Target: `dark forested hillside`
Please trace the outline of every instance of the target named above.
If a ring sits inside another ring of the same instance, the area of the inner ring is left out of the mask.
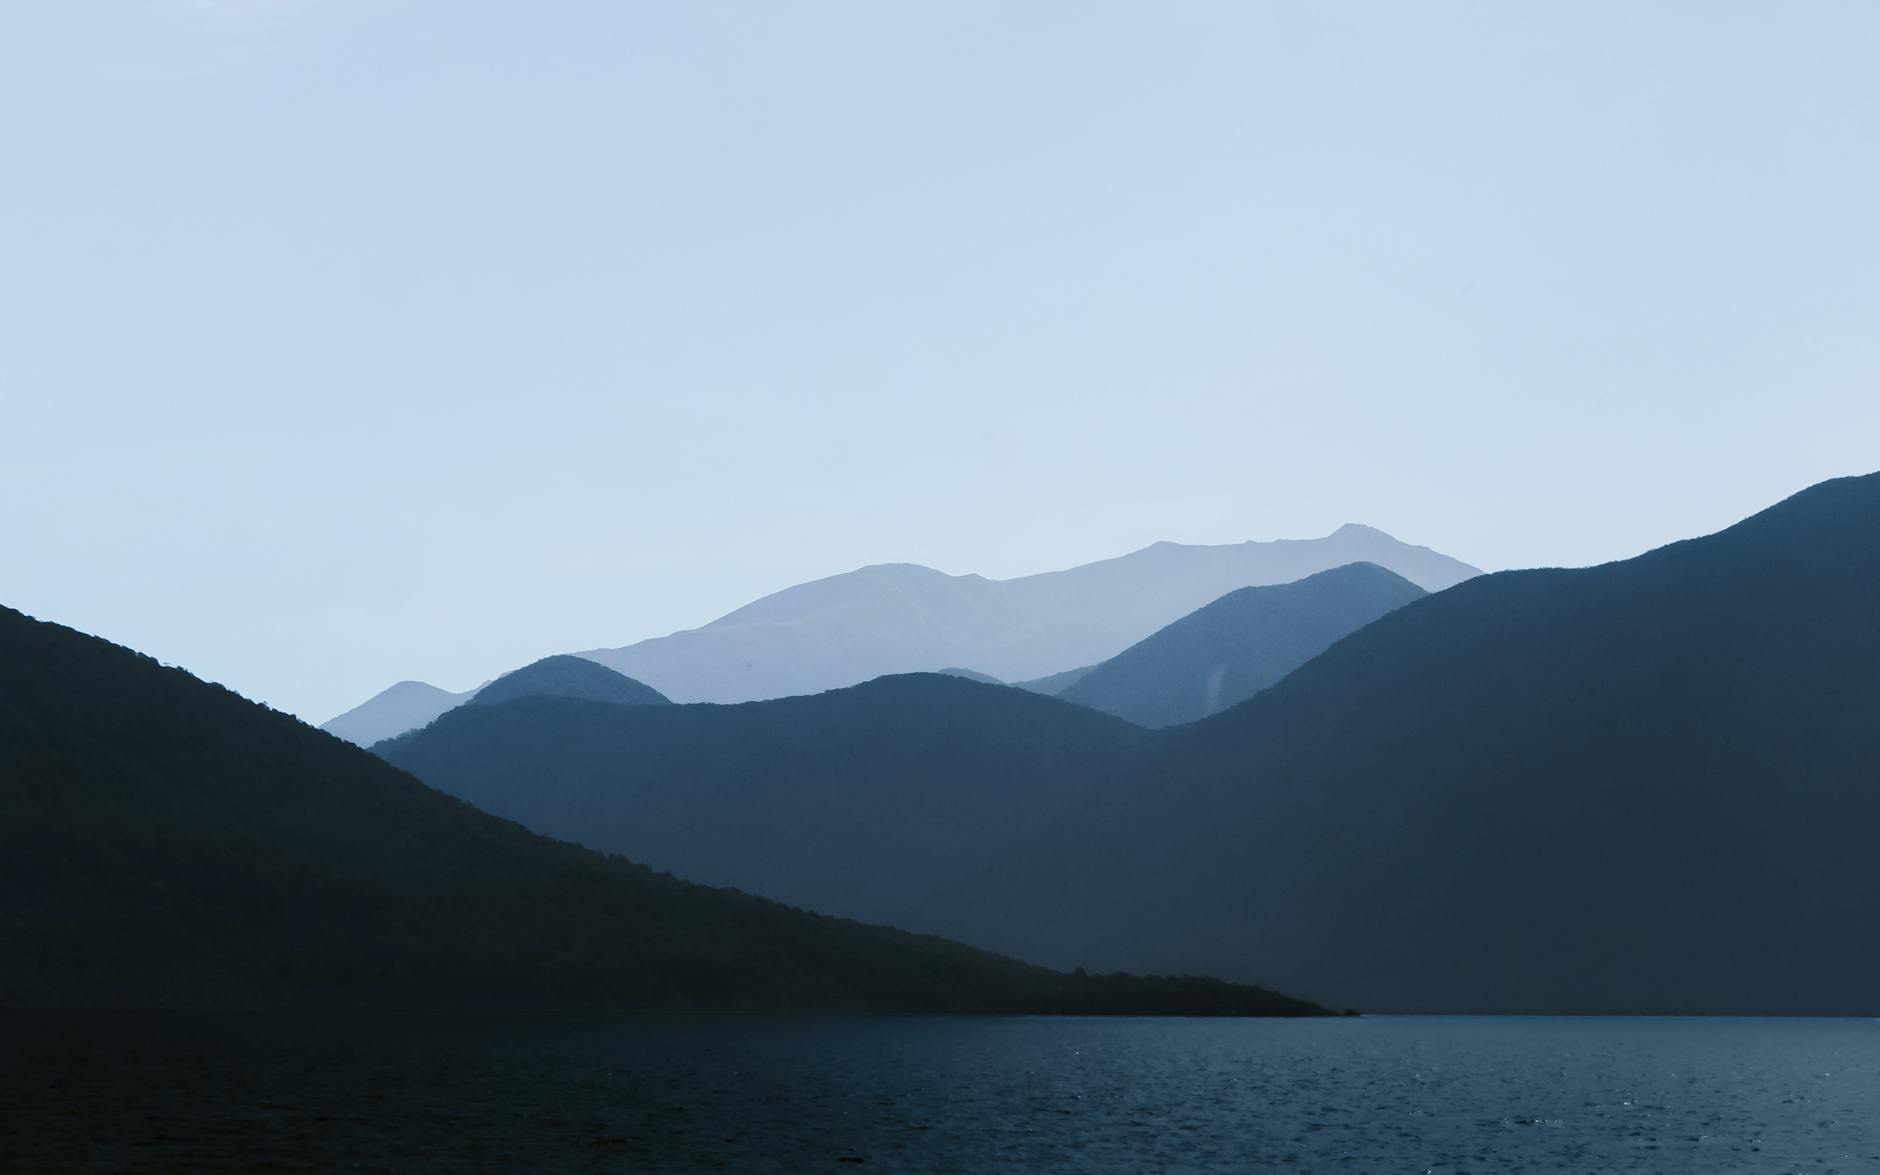
[[[1194,721],[1241,702],[1271,685],[1349,633],[1426,594],[1419,586],[1373,563],[1355,563],[1321,572],[1288,584],[1242,588],[1224,596],[1160,630],[1095,668],[1056,693],[1060,698],[1152,727],[1165,727]]]
[[[599,1006],[652,1008],[1301,1013],[1313,1008],[1260,990],[1197,980],[1098,979],[1052,973],[940,941],[803,913],[751,897],[685,884],[628,862],[547,840],[430,790],[369,754],[180,671],[94,638],[0,608],[0,1006]]]
[[[459,710],[376,750],[433,786],[541,832],[624,854],[692,880],[739,888],[819,911],[893,922],[934,885],[970,874],[1031,833],[1092,801],[1144,762],[1157,737],[1118,719],[1022,691],[936,673],[890,677],[820,695],[723,706],[617,707],[547,697]]]
[[[1880,816],[1880,475],[1824,483],[1721,533],[1597,568],[1504,573],[1472,580],[1386,615],[1240,707],[1167,735],[1149,780],[1129,797],[1077,815],[933,906],[931,927],[1040,959],[1257,974],[1371,1008],[1547,1012],[1880,1013],[1880,855],[1872,847]]]

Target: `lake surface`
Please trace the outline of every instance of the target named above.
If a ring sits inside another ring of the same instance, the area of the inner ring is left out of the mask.
[[[1371,1017],[1313,1021],[969,1018],[323,1018],[176,1014],[91,1016],[0,1014],[0,1170],[206,1170],[982,1171],[1700,1172],[1880,1172],[1880,1023],[1864,1020],[1655,1020]]]

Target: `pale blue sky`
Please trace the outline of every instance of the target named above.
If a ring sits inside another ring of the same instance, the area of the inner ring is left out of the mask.
[[[1823,477],[1880,468],[1880,14],[1873,4],[790,3],[401,3],[390,0],[19,0],[0,9],[0,601],[128,643],[317,722],[405,675],[458,689],[547,652],[634,640],[702,622],[767,590],[868,562],[905,560],[1005,577],[1114,555],[1150,542],[1312,536],[1358,520],[1486,567],[1601,561],[1721,525]]]

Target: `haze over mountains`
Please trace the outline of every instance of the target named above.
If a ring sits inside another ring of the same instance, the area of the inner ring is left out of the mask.
[[[829,912],[859,914],[1061,968],[1221,974],[1366,1009],[1462,1012],[1872,1014],[1880,1010],[1880,856],[1870,851],[1880,795],[1880,474],[1823,483],[1722,532],[1600,567],[1484,575],[1430,596],[1379,566],[1347,566],[1282,586],[1231,593],[1079,680],[1179,716],[1228,652],[1216,689],[1281,676],[1243,702],[1191,723],[1153,730],[1061,699],[942,673],[890,676],[838,691],[731,705],[667,705],[657,691],[580,657],[552,657],[498,681],[504,688],[377,749],[430,783],[547,832],[632,852],[658,867]],[[643,1006],[1063,1007],[1094,989],[983,954],[816,918],[573,850],[415,786],[408,776],[289,720],[97,640],[0,612],[0,1001],[325,1002],[427,991],[439,1001],[612,1002]]]
[[[475,696],[476,690],[453,693],[421,681],[408,680],[397,683],[355,707],[323,723],[320,729],[360,746],[367,746],[400,733],[426,725],[442,714],[466,702]]]
[[[223,689],[106,642],[0,608],[0,893],[0,1007],[185,1008],[410,1007],[841,1010],[1304,1014],[1318,1009],[1265,991],[1205,981],[1066,976],[939,941],[790,910],[759,898],[689,885],[631,863],[539,837],[428,789],[374,757]],[[626,714],[636,707],[576,701]]]
[[[624,704],[669,704],[667,697],[639,682],[584,658],[564,654],[546,657],[464,693],[452,693],[416,680],[398,683],[367,702],[325,723],[321,729],[364,747],[430,723],[440,715],[466,703],[493,704],[525,696],[573,697]]]
[[[386,751],[432,782],[564,835],[621,839],[651,856],[836,910],[866,903],[873,915],[1057,966],[1216,973],[1271,982],[1346,1006],[1426,1011],[1870,1014],[1880,1009],[1880,941],[1865,932],[1880,911],[1880,858],[1869,846],[1880,804],[1880,475],[1824,483],[1719,534],[1595,568],[1501,573],[1389,608],[1251,699],[1189,726],[1147,731],[1014,689],[937,676],[898,677],[831,694],[730,707],[681,706],[634,712],[542,699],[460,713]]]
[[[1065,570],[1001,581],[974,575],[955,576],[912,564],[877,565],[789,588],[746,605],[707,625],[625,647],[581,653],[681,702],[731,702],[815,693],[890,674],[958,669],[1054,691],[1058,682],[1030,682],[1091,666],[1231,590],[1251,585],[1284,583],[1351,562],[1372,562],[1434,592],[1480,572],[1425,547],[1408,545],[1372,528],[1350,524],[1323,538],[1204,546],[1160,543],[1124,556]],[[405,681],[322,725],[330,732],[364,746],[426,724],[475,693],[454,694],[417,682]]]
[[[1040,831],[1149,769],[1158,740],[1149,732],[1080,704],[1037,696],[958,669],[938,674],[889,676],[840,691],[726,706],[703,704],[631,711],[554,698],[489,708],[477,702],[374,750],[441,790],[545,834],[622,854],[702,883],[732,886],[816,910],[869,920],[907,922],[932,890],[967,879]],[[1424,594],[1420,588],[1372,564],[1353,564],[1286,585],[1240,589],[1160,632],[1089,674],[1094,701],[1114,704],[1142,726],[1198,718],[1210,696],[1250,694],[1374,617]]]
[[[1353,561],[1377,563],[1433,592],[1478,574],[1476,569],[1422,547],[1410,546],[1372,528],[1348,524],[1325,538],[1203,546],[1160,543],[1121,557],[1065,570],[1000,581],[973,575],[954,576],[914,565],[879,565],[793,587],[751,603],[703,627],[616,649],[593,649],[583,654],[659,689],[677,702],[731,702],[813,693],[891,674],[957,666],[1014,683],[1106,660],[1151,632],[1238,587],[1290,582]]]

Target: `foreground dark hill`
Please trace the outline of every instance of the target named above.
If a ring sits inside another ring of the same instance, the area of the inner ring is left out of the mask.
[[[1597,568],[1503,573],[1473,580],[1388,614],[1238,708],[1167,735],[1148,785],[1127,801],[1076,816],[930,909],[932,926],[1044,960],[1256,974],[1366,1007],[1457,1011],[1877,1014],[1880,1006],[1880,865],[1880,479],[1879,475],[1824,483],[1721,533]]]
[[[1023,691],[939,674],[895,676],[819,695],[724,706],[623,707],[547,698],[464,708],[374,750],[433,786],[540,832],[626,855],[692,880],[738,888],[819,911],[873,920],[895,921],[938,882],[959,879],[997,859],[999,853],[1116,785],[1146,760],[1157,736],[1113,717]]]
[[[495,705],[525,697],[567,697],[625,705],[670,705],[669,699],[657,691],[616,671],[584,658],[568,655],[556,655],[544,658],[497,678],[477,691],[469,700],[470,705]]]
[[[1057,693],[1060,698],[1150,727],[1164,727],[1195,721],[1240,702],[1270,686],[1348,634],[1427,593],[1415,584],[1373,563],[1353,563],[1286,584],[1238,589],[1182,618],[1098,666]]]
[[[1306,1012],[1310,1007],[1253,989],[1192,980],[1096,979],[1052,973],[940,941],[803,913],[739,894],[687,885],[625,861],[546,840],[428,789],[373,756],[220,688],[98,639],[0,610],[0,1006],[147,1007],[446,1006],[909,1010]]]

